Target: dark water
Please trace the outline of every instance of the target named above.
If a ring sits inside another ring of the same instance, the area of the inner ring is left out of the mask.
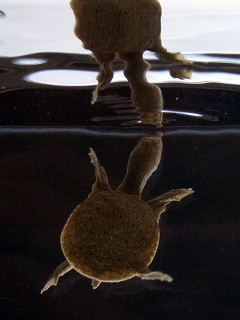
[[[45,70],[58,69],[98,71],[98,66],[92,57],[66,54],[35,54],[30,57],[46,59],[45,64],[33,65],[15,65],[12,58],[2,58],[0,74],[0,166],[1,170],[0,191],[1,301],[0,299],[2,319],[195,319],[239,319],[240,315],[240,155],[240,115],[239,111],[240,97],[239,85],[230,81],[182,82],[153,82],[161,87],[163,96],[165,124],[162,129],[164,149],[162,159],[158,169],[149,180],[142,195],[145,200],[150,199],[173,188],[193,188],[195,193],[180,202],[170,204],[160,220],[161,240],[157,254],[151,266],[153,270],[160,270],[173,276],[174,280],[171,284],[154,281],[143,281],[137,278],[117,284],[103,284],[93,291],[89,280],[72,271],[61,278],[57,287],[53,287],[40,296],[40,291],[53,270],[64,260],[59,243],[60,233],[72,210],[89,194],[94,178],[94,169],[88,158],[89,147],[94,148],[109,177],[110,185],[116,189],[124,176],[129,155],[141,137],[155,134],[157,130],[154,126],[141,124],[131,104],[129,84],[125,81],[114,83],[101,94],[99,101],[93,107],[90,102],[94,85],[74,86],[55,86],[22,80],[30,73]],[[193,75],[199,71],[202,77],[215,73],[227,76],[239,76],[238,56],[205,56],[205,62],[195,62],[192,67]],[[159,72],[177,67],[152,60],[152,70]],[[122,69],[122,63],[114,63],[114,70]]]

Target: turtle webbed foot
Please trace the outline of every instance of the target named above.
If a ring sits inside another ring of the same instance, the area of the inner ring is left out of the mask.
[[[181,189],[173,189],[163,194],[156,198],[149,201],[147,201],[147,204],[151,209],[154,215],[157,220],[158,221],[162,212],[164,212],[166,209],[167,204],[168,204],[173,201],[179,201],[190,194],[194,193],[194,191],[190,188],[182,189],[184,188]]]
[[[163,61],[171,63],[171,62],[176,63],[181,63],[186,65],[190,65],[194,62],[190,60],[189,60],[180,52],[169,52],[162,46],[161,41],[162,40],[158,39],[151,50],[155,52],[158,58]],[[192,71],[189,67],[187,68],[180,67],[182,68],[178,68],[170,69],[170,75],[174,78],[178,78],[182,80],[187,79],[191,79],[192,75]]]
[[[174,52],[176,53],[168,52],[162,52],[157,55],[159,56],[161,60],[168,62],[182,63],[185,64],[192,64],[192,61],[189,60],[185,58],[185,56],[180,52]],[[181,68],[174,69],[176,68],[170,69],[170,73],[171,77],[176,78],[178,78],[182,80],[187,79],[191,79],[192,75],[192,70],[188,68],[185,68],[181,67]]]
[[[173,281],[173,278],[169,275],[165,273],[158,271],[150,271],[148,268],[141,273],[137,274],[138,278],[139,277],[143,280],[158,280],[162,281],[171,282]]]
[[[52,285],[56,286],[58,282],[59,277],[64,275],[66,273],[72,269],[72,268],[68,262],[69,261],[66,261],[59,265],[51,276],[46,283],[41,291],[41,294],[45,291],[49,289],[49,287],[54,286]]]
[[[170,74],[172,78],[178,78],[182,80],[187,79],[191,79],[192,75],[192,70],[184,68],[179,68],[181,69],[172,69],[170,70]]]
[[[173,189],[165,193],[159,197],[157,198],[161,198],[161,201],[169,203],[173,201],[179,201],[183,198],[190,194],[194,193],[195,192],[191,189],[193,188],[189,188],[183,189],[184,188],[180,189]]]

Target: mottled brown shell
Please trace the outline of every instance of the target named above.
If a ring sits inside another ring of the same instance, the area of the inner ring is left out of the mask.
[[[157,222],[148,206],[138,197],[120,192],[100,192],[81,203],[73,212],[69,218],[63,230],[61,237],[61,244],[64,255],[72,267],[85,276],[102,281],[121,281],[132,277],[146,268],[151,262],[157,250],[159,239],[159,230]]]
[[[160,29],[161,7],[158,1],[154,0],[123,0],[119,1],[115,0],[72,0],[70,4],[76,18],[75,33],[78,38],[82,41],[85,48],[95,52],[103,52],[107,53],[118,52],[145,51],[151,46],[152,42],[158,38],[160,34]]]

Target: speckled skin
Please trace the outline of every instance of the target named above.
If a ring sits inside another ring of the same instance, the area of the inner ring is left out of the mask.
[[[71,265],[82,274],[101,281],[122,281],[132,277],[146,268],[151,262],[157,249],[159,240],[159,230],[157,222],[148,206],[142,200],[135,196],[117,192],[109,191],[111,192],[101,192],[83,202],[73,211],[64,228],[61,237],[61,244],[64,255]]]
[[[93,97],[92,104],[97,101],[99,90],[103,90],[112,80],[113,74],[111,63],[114,59],[119,58],[128,64],[132,62],[125,59],[127,54],[131,53],[137,56],[142,55],[144,51],[149,50],[155,52],[160,59],[169,61],[188,62],[180,52],[173,53],[169,52],[163,47],[160,35],[161,31],[161,17],[162,11],[160,3],[156,0],[72,0],[70,4],[74,14],[76,22],[74,30],[75,34],[83,43],[83,47],[92,51],[100,66],[100,72],[97,77],[98,85],[93,93]],[[189,78],[189,72],[176,69],[171,75],[182,79]]]
[[[77,37],[82,40],[84,48],[88,49],[94,52],[105,53],[111,53],[132,52],[142,50],[146,50],[151,46],[154,41],[159,39],[160,31],[161,7],[159,2],[155,0],[82,0],[72,0],[70,4],[76,19],[75,29],[74,30]]]
[[[158,224],[161,213],[166,210],[166,205],[172,201],[178,201],[194,191],[190,189],[180,189],[172,190],[156,198],[145,203],[141,198],[142,191],[149,177],[157,168],[161,158],[162,146],[162,134],[158,133],[155,137],[142,138],[129,157],[127,172],[122,182],[116,191],[111,191],[105,170],[100,164],[94,150],[90,149],[90,157],[95,169],[96,180],[92,187],[92,191],[86,200],[79,204],[70,216],[63,229],[61,236],[61,247],[66,259],[54,272],[41,291],[47,290],[51,285],[56,285],[60,276],[73,269],[85,276],[92,279],[93,288],[98,287],[101,282],[118,282],[137,276],[143,279],[167,281],[171,283],[172,279],[168,274],[159,271],[151,272],[148,267],[155,255],[159,242],[160,233]]]

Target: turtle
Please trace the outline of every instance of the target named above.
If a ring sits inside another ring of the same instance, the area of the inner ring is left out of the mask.
[[[92,285],[95,290],[102,282],[120,282],[137,276],[142,279],[172,282],[173,278],[169,275],[160,271],[152,271],[148,268],[154,257],[159,244],[160,235],[159,224],[160,214],[166,210],[166,205],[172,201],[178,201],[193,192],[192,188],[171,190],[154,199],[144,202],[141,197],[142,191],[148,179],[157,168],[161,158],[162,146],[162,134],[158,133],[155,137],[143,137],[139,142],[130,155],[126,174],[122,182],[116,190],[112,190],[108,182],[106,171],[101,165],[94,150],[90,148],[90,157],[95,169],[96,180],[87,199],[82,202],[77,206],[68,219],[62,231],[60,241],[62,250],[66,260],[56,269],[43,288],[41,293],[48,289],[51,285],[56,285],[60,276],[73,269],[88,278],[92,279]]]
[[[162,9],[158,0],[71,0],[70,5],[74,14],[76,23],[74,30],[75,34],[82,42],[85,49],[91,50],[93,54],[100,66],[100,71],[97,77],[98,84],[93,93],[92,105],[98,100],[98,91],[106,88],[110,83],[113,77],[113,71],[110,64],[116,59],[121,59],[127,64],[131,63],[132,59],[126,59],[126,55],[129,54],[138,56],[143,54],[146,50],[154,52],[162,61],[177,62],[188,64],[193,63],[186,59],[181,52],[170,52],[162,46],[161,33],[161,19]],[[191,77],[191,70],[186,68],[179,69],[170,69],[171,77],[183,79]]]

